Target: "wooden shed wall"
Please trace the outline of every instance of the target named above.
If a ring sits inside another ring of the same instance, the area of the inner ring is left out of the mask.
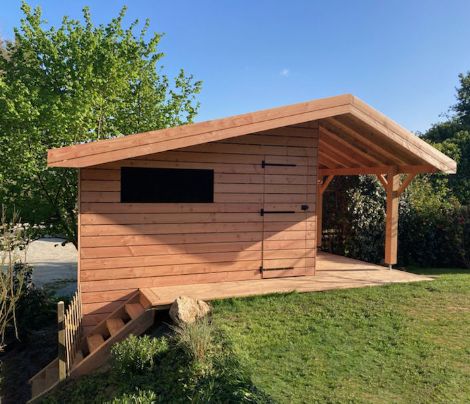
[[[96,323],[130,293],[138,288],[170,285],[254,279],[261,278],[259,269],[263,258],[274,266],[305,265],[309,274],[314,272],[316,248],[316,217],[315,212],[318,134],[317,128],[287,128],[279,129],[156,154],[80,170],[79,265],[79,280],[82,293],[84,325],[89,327]],[[204,168],[214,170],[214,203],[186,204],[120,203],[120,167]],[[299,213],[261,217],[259,211],[263,207],[269,210],[294,210]],[[271,166],[268,173],[260,164],[264,160],[270,163],[295,164],[295,166]],[[301,203],[310,205],[307,213],[299,211]],[[304,261],[299,263],[299,255]]]

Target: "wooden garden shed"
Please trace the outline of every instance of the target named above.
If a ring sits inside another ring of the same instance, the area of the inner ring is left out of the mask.
[[[317,254],[317,247],[321,244],[322,194],[335,175],[375,174],[385,188],[387,197],[385,264],[396,264],[397,249],[398,203],[400,195],[417,173],[455,173],[457,163],[352,95],[341,95],[232,117],[49,150],[48,167],[71,167],[79,170],[78,291],[65,315],[59,315],[59,357],[31,379],[33,398],[43,394],[68,376],[73,377],[89,372],[104,363],[112,344],[130,334],[140,334],[153,323],[154,309],[165,307],[181,294],[207,299],[297,290],[310,291],[427,279],[426,278],[332,255]]]
[[[456,162],[354,96],[342,95],[242,115],[50,150],[48,156],[48,166],[77,168],[79,172],[79,280],[86,326],[93,326],[131,292],[143,288],[309,275],[315,274],[317,247],[321,242],[322,194],[335,175],[376,174],[387,190],[387,207],[385,263],[396,264],[397,243],[398,198],[415,174],[436,172],[456,173]]]

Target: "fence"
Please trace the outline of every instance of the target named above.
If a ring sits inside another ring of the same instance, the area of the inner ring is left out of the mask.
[[[59,359],[59,379],[64,380],[68,375],[74,363],[80,340],[82,333],[82,312],[81,295],[78,289],[75,293],[66,310],[64,312],[64,302],[58,302],[58,321],[59,333],[58,331],[59,347],[58,357]]]

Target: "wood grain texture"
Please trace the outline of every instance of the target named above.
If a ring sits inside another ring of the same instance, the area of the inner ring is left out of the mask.
[[[316,246],[316,196],[318,129],[314,127],[288,130],[276,130],[234,138],[205,145],[200,145],[81,169],[80,216],[80,279],[85,317],[84,326],[91,327],[112,311],[135,290],[144,287],[257,279],[262,279],[261,266],[294,268],[290,270],[269,272],[265,277],[273,277],[312,274],[315,268]],[[214,203],[202,203],[188,204],[120,203],[120,167],[194,168],[214,170]],[[260,209],[287,213],[260,216]],[[282,164],[262,167],[262,160],[272,164]],[[308,211],[303,211],[300,205],[308,205]]]
[[[194,285],[185,285],[158,287],[142,289],[142,293],[146,295],[154,307],[164,307],[173,302],[175,298],[181,295],[186,295],[198,299],[209,300],[277,293],[304,292],[311,292],[351,288],[375,286],[394,283],[424,281],[432,281],[432,278],[401,271],[393,270],[389,271],[383,267],[357,260],[330,254],[320,253],[317,260],[317,272],[315,276],[291,277],[279,279],[239,281],[223,282],[215,289],[211,283]]]
[[[331,135],[329,139],[351,149],[363,164],[395,165],[406,161],[408,165],[429,165],[438,170],[448,173],[456,173],[456,163],[451,159],[387,117],[352,95],[348,94],[333,97],[215,120],[143,133],[85,144],[71,146],[50,150],[48,154],[48,166],[75,167],[86,167],[178,149],[187,148],[191,152],[204,154],[208,152],[223,153],[230,147],[231,153],[249,158],[261,151],[260,144],[264,144],[263,150],[273,155],[300,156],[309,156],[304,138],[309,138],[308,130],[313,127],[312,122],[323,120]],[[283,142],[282,138],[291,125],[288,143]],[[333,154],[334,150],[326,148],[321,153]],[[244,135],[248,135],[244,141],[236,141]],[[284,145],[290,146],[287,150]]]

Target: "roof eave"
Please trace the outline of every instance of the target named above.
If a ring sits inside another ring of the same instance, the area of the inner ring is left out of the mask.
[[[343,95],[250,113],[217,120],[148,132],[83,144],[48,150],[48,167],[83,168],[141,156],[238,136],[311,121],[343,114],[351,114],[367,125],[379,132],[416,156],[431,168],[429,172],[440,172],[450,174],[456,173],[457,167],[456,162],[361,100],[350,94]]]

